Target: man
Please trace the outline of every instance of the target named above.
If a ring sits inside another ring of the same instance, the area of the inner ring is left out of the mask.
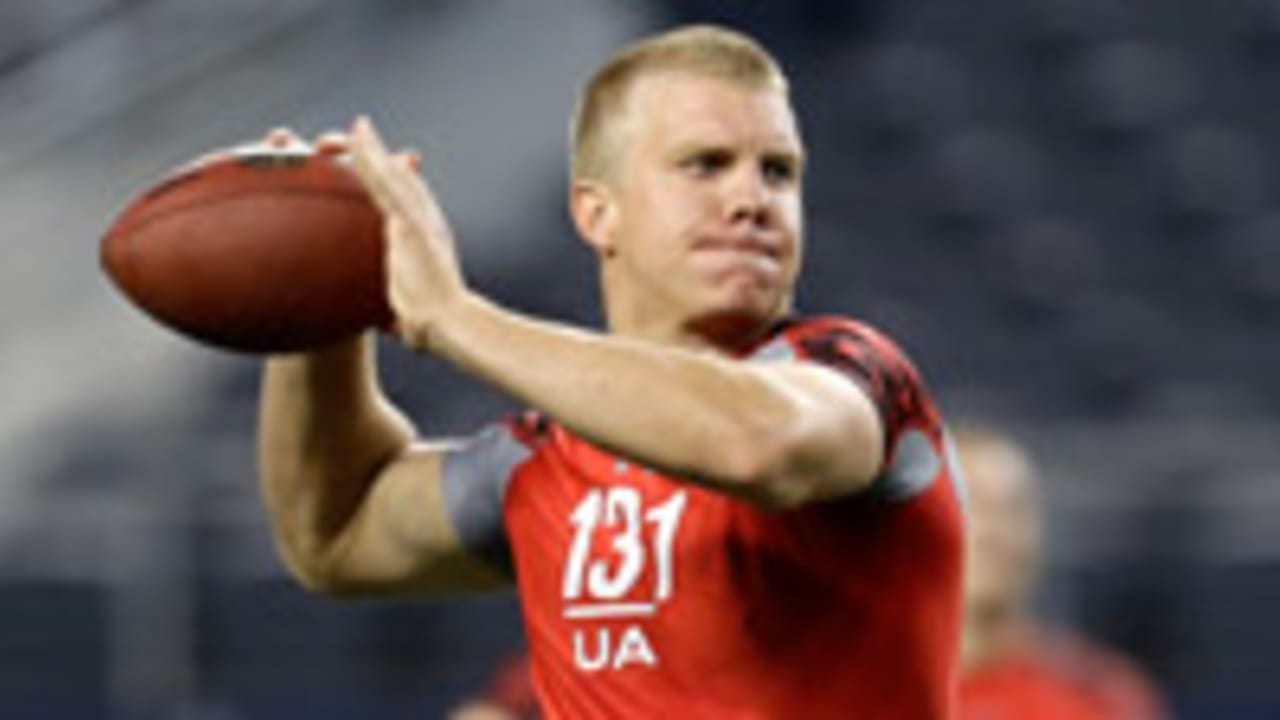
[[[968,427],[957,430],[956,444],[970,492],[970,537],[963,652],[965,672],[961,688],[961,717],[967,720],[1155,720],[1166,716],[1151,684],[1134,666],[1116,654],[1061,632],[1051,633],[1041,628],[1031,615],[1030,600],[1041,557],[1041,519],[1034,487],[1034,471],[1028,455],[1011,439],[989,428]]]
[[[529,318],[495,305],[468,287],[458,266],[448,221],[409,153],[389,154],[369,121],[361,119],[327,150],[350,152],[356,172],[386,217],[388,295],[401,341],[447,361],[534,409],[521,419],[495,425],[465,442],[424,441],[379,391],[370,341],[355,340],[302,356],[271,359],[265,371],[260,442],[263,491],[284,562],[312,590],[340,594],[407,594],[496,588],[517,580],[540,702],[550,718],[947,718],[951,712],[960,623],[963,533],[959,495],[938,411],[915,370],[888,339],[854,320],[792,316],[792,293],[800,263],[803,150],[782,74],[770,56],[749,38],[717,28],[695,26],[642,41],[616,55],[589,83],[575,119],[569,208],[578,231],[598,257],[608,336]]]

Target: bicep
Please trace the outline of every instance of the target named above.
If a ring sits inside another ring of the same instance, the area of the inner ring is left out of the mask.
[[[792,443],[782,482],[801,486],[796,490],[810,500],[826,500],[858,492],[870,486],[881,470],[884,459],[884,425],[877,407],[866,390],[847,376],[832,368],[812,362],[789,361],[769,364],[767,371],[791,398],[797,410]]]
[[[465,444],[415,443],[381,469],[365,501],[349,527],[335,558],[334,574],[340,578],[340,591],[356,594],[420,594],[497,589],[508,584],[508,576],[483,556],[483,549],[467,542],[469,535],[500,533],[501,509],[476,500],[476,493],[467,491],[490,482],[487,478],[465,474],[471,469],[454,461],[457,455],[468,450]]]

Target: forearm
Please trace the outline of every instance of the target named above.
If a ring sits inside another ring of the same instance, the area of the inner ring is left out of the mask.
[[[311,584],[324,574],[343,532],[366,496],[379,466],[400,452],[412,439],[412,428],[383,399],[377,387],[370,339],[357,339],[312,354],[275,358],[267,362],[263,381],[259,446],[260,478],[264,499],[285,564],[303,582]]]
[[[590,440],[655,468],[728,489],[748,485],[767,471],[772,446],[785,437],[799,411],[791,397],[750,366],[711,354],[672,348],[580,330],[524,317],[497,307],[474,295],[458,303],[432,339],[432,351],[461,367],[466,372],[543,411]]]

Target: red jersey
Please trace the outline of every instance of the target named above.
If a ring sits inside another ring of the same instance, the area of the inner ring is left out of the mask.
[[[961,684],[960,719],[965,720],[1020,720],[1027,717],[1042,720],[1160,720],[1167,715],[1154,687],[1138,669],[1121,657],[1077,640],[1046,636],[1037,638],[1026,651],[966,673]]]
[[[501,464],[488,459],[471,464],[509,467],[500,512],[518,586],[537,688],[546,718],[652,718],[941,720],[952,717],[961,617],[963,530],[961,485],[939,414],[913,366],[889,340],[862,324],[836,317],[784,322],[748,360],[790,359],[827,364],[855,381],[878,406],[886,436],[884,469],[867,492],[835,501],[773,512],[638,466],[594,446],[551,421],[532,416],[507,428],[521,448]]]

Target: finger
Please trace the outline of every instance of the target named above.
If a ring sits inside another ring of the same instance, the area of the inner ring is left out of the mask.
[[[350,148],[353,159],[353,168],[368,192],[385,213],[398,213],[407,209],[412,203],[403,194],[403,179],[398,176],[396,164],[370,120],[362,115],[352,127]]]
[[[350,142],[349,136],[344,132],[336,130],[327,130],[316,137],[314,143],[315,151],[319,154],[329,156],[339,155],[347,152],[349,148]]]
[[[387,157],[388,153],[380,134],[368,116],[360,115],[354,122],[350,132],[350,136],[353,146],[359,146],[367,158],[374,161]]]
[[[418,172],[421,168],[422,164],[422,157],[421,153],[415,150],[408,150],[399,152],[397,157],[408,169],[414,172]]]
[[[277,148],[285,147],[302,142],[301,138],[291,129],[287,127],[282,126],[271,129],[266,136],[266,142],[269,146]]]
[[[349,136],[349,147],[353,161],[352,167],[356,174],[375,201],[385,211],[390,209],[389,205],[390,201],[384,179],[383,158],[385,151],[370,122],[366,116],[359,116],[353,124]]]
[[[423,217],[434,214],[434,199],[426,181],[409,162],[390,153],[369,118],[362,116],[353,124],[349,145],[352,158],[352,168],[366,190],[384,214]]]

